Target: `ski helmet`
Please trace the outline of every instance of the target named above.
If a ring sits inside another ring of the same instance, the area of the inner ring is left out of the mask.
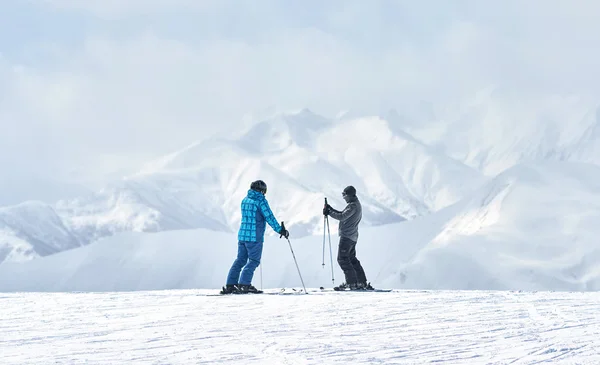
[[[347,186],[343,191],[343,195],[351,196],[352,197],[356,196],[356,189],[352,186]]]
[[[267,186],[265,182],[261,180],[257,180],[253,182],[252,181],[250,188],[255,191],[261,192],[262,194],[266,194],[267,190]]]

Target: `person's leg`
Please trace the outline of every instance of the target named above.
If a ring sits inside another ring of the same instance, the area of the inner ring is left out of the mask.
[[[227,279],[226,284],[229,285],[234,285],[239,283],[240,273],[242,269],[246,264],[248,260],[248,253],[245,244],[242,242],[238,242],[238,251],[237,256],[230,269]]]
[[[359,260],[357,259],[356,254],[356,246],[357,242],[354,242],[350,245],[349,254],[350,261],[356,273],[357,281],[357,283],[366,285],[367,283],[366,275],[362,266]]]
[[[357,280],[357,275],[355,270],[352,264],[350,255],[352,247],[353,241],[343,237],[340,240],[338,248],[338,255],[337,260],[340,267],[343,271],[345,276],[346,282],[349,286],[356,284]]]
[[[253,276],[255,269],[259,266],[261,259],[263,247],[263,243],[251,242],[247,242],[246,246],[248,254],[248,260],[247,264],[243,267],[239,283],[241,285],[250,285],[252,281]]]

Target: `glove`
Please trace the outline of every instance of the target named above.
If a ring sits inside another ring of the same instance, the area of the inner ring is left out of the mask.
[[[289,231],[283,227],[282,228],[280,232],[279,231],[280,235],[280,239],[282,236],[285,237],[287,240],[289,237]]]
[[[329,204],[326,204],[324,207],[323,211],[323,215],[328,216],[332,208]]]

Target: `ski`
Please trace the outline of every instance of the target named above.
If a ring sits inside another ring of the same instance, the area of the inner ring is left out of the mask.
[[[332,292],[343,292],[358,293],[381,292],[392,292],[392,289],[374,289],[368,290],[364,289],[358,290],[337,290],[337,291],[332,289]]]
[[[268,294],[270,293],[265,293],[261,291],[259,292],[249,292],[245,293],[239,292],[226,293],[218,292],[220,293],[206,294],[202,294],[199,296],[217,296],[224,297],[229,296],[248,295],[253,295]]]
[[[353,293],[377,293],[392,292],[394,289],[379,289],[377,288],[368,290],[364,289],[358,290],[352,290],[348,289],[340,290],[336,290],[333,288],[327,288],[321,287],[318,289],[307,289],[306,293],[303,289],[287,288],[282,288],[276,291],[267,291],[249,292],[245,293],[241,292],[223,293],[221,292],[213,294],[208,294],[205,296],[215,296],[248,295],[304,295],[314,293],[340,293],[344,292]]]
[[[344,292],[355,293],[360,293],[379,292],[391,292],[394,290],[392,289],[366,289],[352,290],[348,289],[336,290],[332,288],[328,288],[326,289],[321,289],[320,292],[331,292],[340,293]]]
[[[390,292],[393,290],[391,289],[380,289],[374,288],[369,284],[370,289],[362,288],[364,289],[350,290],[352,289],[346,287],[344,288],[329,288],[325,289],[324,287],[320,287],[320,291],[323,292]]]
[[[306,294],[303,289],[298,290],[293,288],[289,289],[283,288],[278,291],[271,291],[267,292],[259,290],[258,292],[249,292],[245,293],[243,292],[239,292],[223,293],[222,291],[217,294],[209,294],[206,296],[218,296],[241,295],[262,295],[260,294],[269,295],[295,295]]]

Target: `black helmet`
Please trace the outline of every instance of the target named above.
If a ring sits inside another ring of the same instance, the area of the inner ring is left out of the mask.
[[[266,194],[267,190],[267,186],[265,182],[261,180],[257,180],[253,182],[252,181],[250,188],[255,191],[261,192],[262,194]]]
[[[348,186],[344,189],[342,194],[348,196],[352,197],[356,196],[356,190],[352,185]]]

